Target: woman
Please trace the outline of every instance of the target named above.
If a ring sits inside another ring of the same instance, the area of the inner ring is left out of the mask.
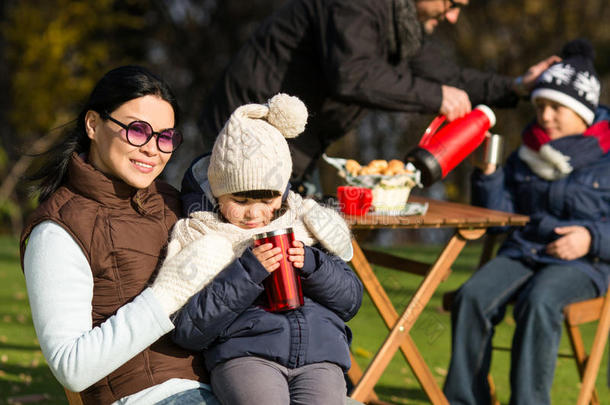
[[[207,373],[193,354],[176,346],[166,334],[174,328],[170,317],[202,283],[193,276],[178,288],[161,283],[148,284],[162,259],[170,229],[181,211],[177,193],[171,186],[156,180],[182,139],[177,129],[178,105],[168,85],[142,67],[126,66],[111,70],[97,83],[74,125],[61,143],[48,153],[49,161],[32,178],[41,180],[38,188],[40,205],[26,224],[21,237],[21,254],[34,325],[44,355],[54,375],[61,384],[73,391],[80,392],[85,404],[151,404],[155,403],[216,404],[209,390]]]

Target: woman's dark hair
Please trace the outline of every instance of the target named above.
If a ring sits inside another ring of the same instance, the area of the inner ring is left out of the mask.
[[[81,110],[76,120],[67,128],[64,138],[57,144],[40,155],[47,157],[46,163],[27,179],[40,182],[33,190],[38,193],[39,202],[46,201],[65,181],[68,164],[74,152],[78,154],[89,152],[90,142],[85,129],[85,117],[88,111],[92,110],[101,114],[106,113],[110,114],[124,103],[134,99],[148,95],[155,95],[168,102],[173,107],[175,126],[178,126],[180,113],[177,101],[168,84],[145,68],[140,66],[122,66],[109,71],[101,78],[92,91],[87,102]]]

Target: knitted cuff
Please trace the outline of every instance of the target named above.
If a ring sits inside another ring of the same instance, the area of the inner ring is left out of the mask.
[[[167,315],[170,316],[181,308],[182,304],[180,299],[174,294],[160,284],[155,284],[151,286],[151,290],[153,294],[164,310]],[[184,302],[188,301],[188,298]]]

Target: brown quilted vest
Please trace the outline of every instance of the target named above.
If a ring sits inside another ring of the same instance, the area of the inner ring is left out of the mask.
[[[110,179],[74,154],[69,164],[67,181],[31,215],[21,235],[21,255],[22,265],[27,240],[34,226],[46,220],[53,220],[72,235],[88,259],[94,277],[93,310],[93,327],[98,326],[125,304],[131,301],[146,288],[162,260],[170,229],[177,220],[180,208],[176,190],[163,182],[155,182],[149,188],[137,190],[120,181]],[[81,393],[84,404],[109,404],[123,397],[173,378],[181,378],[207,382],[208,377],[199,358],[172,343],[167,334],[119,368]]]

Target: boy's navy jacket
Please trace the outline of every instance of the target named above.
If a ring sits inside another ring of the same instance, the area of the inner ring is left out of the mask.
[[[240,258],[232,262],[204,289],[191,298],[188,302],[175,316],[173,338],[176,343],[191,350],[203,351],[207,369],[211,370],[219,363],[236,357],[256,356],[268,359],[290,368],[326,361],[336,363],[345,370],[350,368],[349,345],[352,331],[344,324],[355,315],[361,304],[363,289],[361,282],[348,265],[338,257],[328,254],[320,248],[305,246],[305,267],[300,270],[305,301],[301,308],[283,313],[271,313],[262,309],[263,281],[269,274],[248,248]],[[208,155],[194,162],[183,179],[182,192],[185,211],[214,209],[215,203],[206,180]]]
[[[610,153],[604,154],[600,159],[573,171],[566,177],[551,182],[535,175],[514,151],[508,159],[506,165],[489,176],[483,175],[481,171],[475,170],[472,180],[473,192],[472,198],[473,204],[489,208],[518,213],[530,216],[530,222],[523,227],[513,229],[500,248],[498,254],[522,260],[534,266],[538,264],[565,263],[565,261],[545,254],[545,248],[547,244],[559,238],[553,229],[560,226],[577,225],[587,227],[592,237],[589,255],[569,262],[581,269],[595,284],[601,295],[607,290],[610,274]],[[601,106],[597,111],[595,122],[610,120],[610,110]]]

